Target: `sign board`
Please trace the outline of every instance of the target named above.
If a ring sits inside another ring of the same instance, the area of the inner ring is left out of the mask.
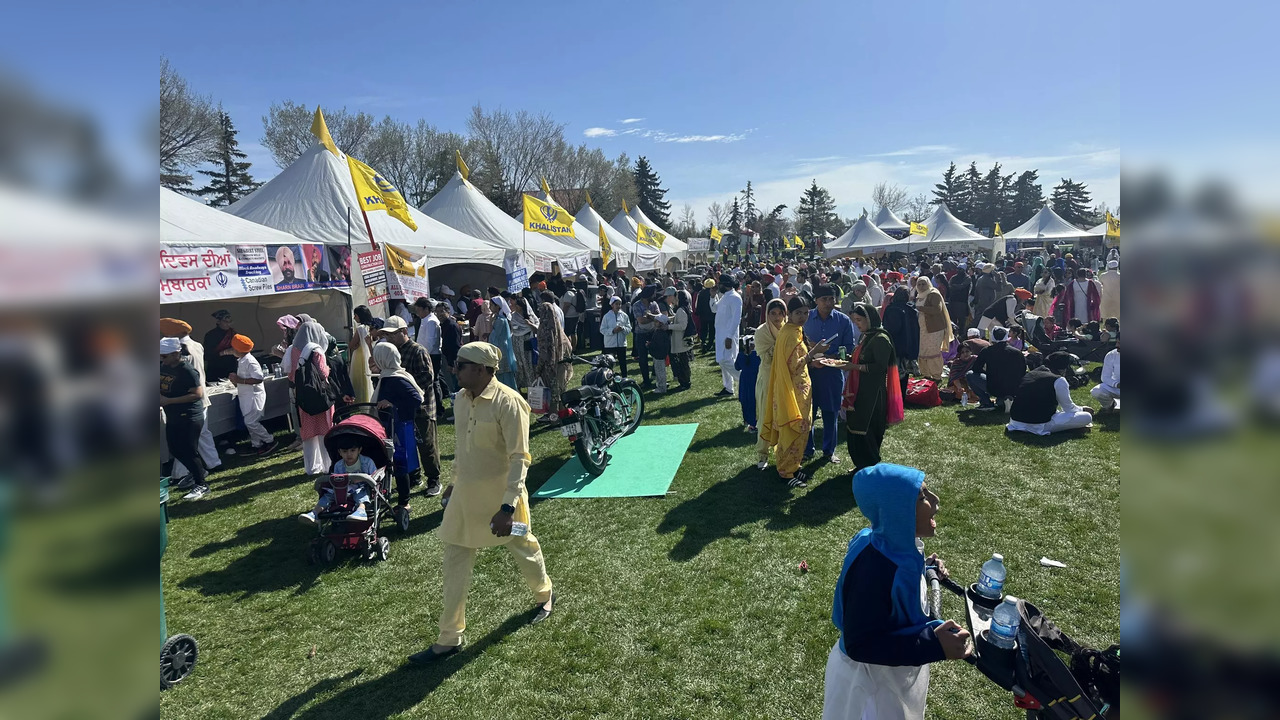
[[[314,243],[299,243],[286,245],[204,245],[162,244],[160,250],[160,300],[162,304],[227,298],[256,296],[323,288],[350,290],[350,249],[344,246],[330,247]]]
[[[366,290],[367,296],[366,304],[372,307],[386,302],[388,298],[388,287],[384,256],[380,250],[374,250],[369,252],[359,253],[357,257],[358,264]]]

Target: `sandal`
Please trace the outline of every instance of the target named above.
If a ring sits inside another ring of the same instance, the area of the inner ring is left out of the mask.
[[[807,488],[807,483],[805,482],[807,475],[802,471],[797,471],[792,478],[786,478],[789,488]]]

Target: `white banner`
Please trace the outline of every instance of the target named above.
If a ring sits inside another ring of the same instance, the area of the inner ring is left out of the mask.
[[[345,247],[328,247],[315,243],[299,243],[288,245],[231,245],[223,246],[162,244],[160,250],[160,304],[265,295],[320,288],[350,289],[350,250]]]
[[[417,298],[430,296],[426,259],[425,255],[405,250],[387,243],[382,243],[383,253],[386,258],[388,294],[390,298],[404,300],[411,305]]]
[[[710,251],[710,238],[687,238],[688,250],[690,252],[701,252],[705,253]]]

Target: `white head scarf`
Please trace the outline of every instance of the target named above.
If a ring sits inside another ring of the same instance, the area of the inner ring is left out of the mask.
[[[397,347],[389,342],[383,341],[376,344],[373,351],[373,358],[379,369],[379,378],[398,377],[405,379],[418,393],[423,398],[423,390],[416,382],[412,375],[401,367],[401,356]],[[382,387],[380,383],[377,396],[380,396]]]
[[[308,318],[298,326],[293,343],[295,366],[299,366],[309,358],[312,352],[319,351],[323,356],[328,346],[328,337],[327,333],[321,324],[311,319],[306,315],[300,315],[299,319]]]
[[[501,309],[500,314],[504,317],[510,320],[512,313],[509,305],[505,299],[499,295],[496,295],[491,298],[491,301],[499,305]]]

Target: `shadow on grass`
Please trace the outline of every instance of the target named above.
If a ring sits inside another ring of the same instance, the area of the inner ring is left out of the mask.
[[[259,495],[297,486],[311,487],[313,481],[299,469],[285,469],[273,465],[233,476],[228,475],[226,483],[216,476],[209,479],[210,494],[198,501],[172,501],[182,496],[180,491],[172,491],[168,511],[171,518],[178,519],[200,516],[245,503]],[[273,476],[278,476],[270,480],[262,481]]]
[[[1100,429],[1105,432],[1119,432],[1121,423],[1120,418],[1120,413],[1116,411],[1101,413],[1095,413],[1094,418],[1095,427]]]
[[[787,506],[787,514],[771,521],[766,527],[772,531],[786,530],[797,526],[816,527],[822,526],[834,519],[847,513],[856,507],[856,502],[852,492],[851,479],[852,466],[850,462],[848,473],[843,472],[822,482],[815,487],[812,477],[813,470],[807,470],[811,474],[809,490]]]
[[[378,678],[347,688],[336,695],[299,713],[298,709],[334,685],[346,681],[352,674],[337,680],[326,680],[287,700],[265,717],[275,720],[286,720],[296,717],[309,719],[358,717],[367,720],[381,720],[402,714],[421,702],[444,682],[472,661],[478,659],[490,647],[497,644],[528,623],[532,616],[532,611],[513,616],[476,643],[467,646],[458,654],[425,666],[406,664]]]
[[[1006,425],[1009,421],[1009,417],[1004,413],[998,410],[982,411],[975,409],[967,409],[957,411],[957,419],[966,426],[977,427],[1000,425]]]
[[[198,590],[204,596],[236,594],[243,598],[262,592],[270,592],[295,588],[295,595],[302,595],[314,584],[322,570],[309,563],[307,557],[308,543],[313,535],[300,527],[296,519],[291,516],[264,520],[242,528],[229,540],[204,545],[192,552],[190,557],[204,557],[222,550],[265,541],[268,543],[232,561],[220,569],[192,576],[180,582],[179,587]]]
[[[746,432],[742,426],[734,424],[714,435],[696,440],[691,444],[687,452],[691,454],[703,450],[712,448],[749,446],[754,448],[756,441],[756,432]]]
[[[1013,442],[1030,447],[1036,447],[1041,448],[1054,447],[1073,440],[1082,439],[1088,436],[1090,430],[1086,428],[1059,432],[1046,436],[1042,436],[1020,431],[1005,431],[1005,436]]]
[[[724,402],[727,398],[711,396],[707,397],[682,399],[682,402],[645,412],[644,420],[657,419],[667,417],[682,417],[689,413],[695,413],[704,408]],[[694,392],[692,390],[680,392]]]
[[[318,682],[305,691],[294,696],[263,717],[263,720],[286,720],[293,717],[304,706],[316,697],[328,693],[340,686],[348,683],[363,674],[363,669],[357,669],[337,678],[327,678]]]
[[[747,533],[734,533],[735,529],[764,519],[781,520],[792,492],[771,468],[760,472],[753,464],[729,478],[713,485],[698,496],[682,502],[668,512],[657,528],[658,534],[668,534],[683,528],[683,535],[669,553],[669,559],[683,563],[693,558],[714,541],[726,537],[747,538]]]

